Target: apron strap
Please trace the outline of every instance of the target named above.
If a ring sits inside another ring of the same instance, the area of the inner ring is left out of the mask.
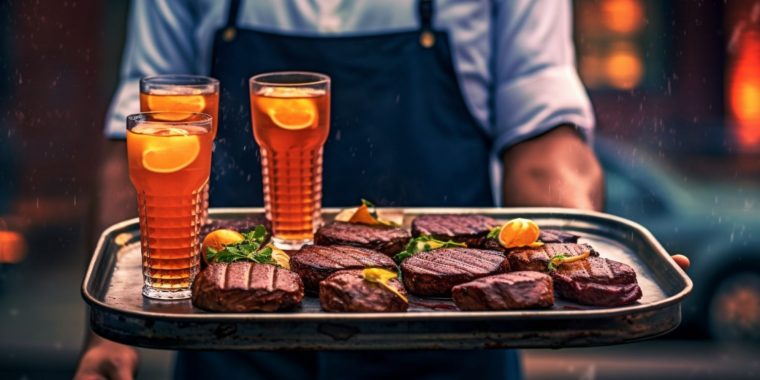
[[[236,27],[237,21],[241,0],[230,0],[228,12],[228,15],[223,34],[224,41],[229,42],[235,39],[236,33]]]
[[[433,0],[418,0],[418,14],[420,25],[420,44],[426,48],[431,48],[435,43],[435,36],[433,32],[432,19],[433,21],[434,5]]]

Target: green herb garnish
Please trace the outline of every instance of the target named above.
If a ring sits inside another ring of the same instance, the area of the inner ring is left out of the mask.
[[[443,241],[436,239],[428,235],[421,235],[421,236],[411,239],[404,250],[394,256],[394,260],[399,263],[408,258],[418,253],[432,250],[432,249],[456,247],[467,247],[465,243],[459,243],[451,240]]]
[[[589,251],[584,251],[583,253],[577,256],[570,256],[566,254],[559,254],[552,257],[549,261],[547,268],[548,272],[552,272],[558,269],[562,264],[566,263],[570,263],[578,261],[585,259],[590,256],[591,252]]]
[[[497,227],[493,227],[489,232],[487,236],[488,239],[497,239],[500,232],[502,228],[502,226],[495,226]]]
[[[266,228],[262,225],[258,225],[254,230],[241,233],[244,237],[244,241],[236,244],[227,245],[222,250],[217,250],[211,247],[207,247],[207,258],[209,262],[224,262],[228,263],[240,261],[250,261],[265,264],[273,264],[277,265],[277,263],[272,257],[272,248],[267,246],[261,247],[266,239],[267,233]]]

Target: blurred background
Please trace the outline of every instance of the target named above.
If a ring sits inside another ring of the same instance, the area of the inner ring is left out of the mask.
[[[760,1],[752,0],[576,0],[574,17],[578,69],[594,104],[598,122],[596,148],[607,174],[607,211],[639,221],[650,229],[671,253],[686,253],[691,257],[694,292],[684,306],[684,324],[674,333],[657,340],[621,346],[588,349],[523,351],[527,379],[662,378],[760,378],[760,271]],[[92,227],[96,165],[104,139],[101,132],[106,109],[116,85],[129,1],[72,0],[51,2],[1,0],[0,5],[0,379],[63,379],[72,377],[84,334],[86,310],[78,289],[97,236]],[[143,350],[140,378],[167,378],[170,368],[171,352]]]

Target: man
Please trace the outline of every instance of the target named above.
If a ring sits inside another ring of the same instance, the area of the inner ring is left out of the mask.
[[[138,0],[133,3],[121,83],[110,111],[106,133],[111,138],[124,137],[124,116],[138,111],[138,78],[159,73],[191,73],[211,75],[221,80],[221,112],[210,186],[212,206],[261,205],[260,166],[250,127],[247,79],[254,74],[271,71],[300,70],[323,72],[333,77],[331,134],[325,147],[324,178],[324,206],[348,206],[364,196],[382,205],[411,206],[491,206],[495,205],[548,206],[601,209],[603,188],[601,169],[588,144],[594,126],[591,107],[574,68],[570,1],[543,0],[477,1],[468,0],[304,1],[194,1],[178,2]],[[177,377],[306,378],[357,378],[390,376],[398,367],[417,378],[492,378],[519,377],[519,365],[513,352],[494,350],[443,352],[302,353],[179,353]],[[123,141],[111,142],[103,178],[103,194],[120,194],[102,203],[103,226],[127,217],[125,210],[133,210],[134,197],[128,191]],[[138,359],[132,349],[93,336],[79,366],[78,377],[107,373],[117,378],[130,378]]]

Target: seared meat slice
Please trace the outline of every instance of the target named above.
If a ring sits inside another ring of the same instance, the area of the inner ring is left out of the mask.
[[[485,277],[466,283],[458,285],[452,288],[452,296],[457,306],[462,310],[503,310],[537,308],[546,308],[552,306],[554,301],[552,280],[550,276],[543,273],[528,271],[518,271]]]
[[[379,252],[367,249],[349,246],[325,246],[309,245],[303,247],[291,256],[290,264],[292,270],[301,276],[307,291],[314,292],[319,291],[319,283],[333,273],[345,269],[361,269],[369,267],[377,267],[397,272],[398,268],[391,258]]]
[[[590,257],[586,259],[571,263],[562,264],[558,269],[551,273],[557,293],[560,297],[583,304],[595,306],[618,306],[633,303],[642,297],[642,293],[637,281],[635,271],[628,265],[612,260],[596,257]]]
[[[581,255],[585,251],[590,251],[592,256],[598,256],[598,254],[591,246],[584,244],[549,243],[537,248],[516,248],[508,251],[506,254],[511,270],[516,271],[530,271],[547,272],[550,259],[556,255],[573,256]]]
[[[402,312],[408,310],[408,303],[386,288],[379,284],[364,280],[361,270],[345,270],[334,273],[319,283],[319,298],[322,309],[334,312]],[[401,294],[406,296],[406,292],[398,279],[390,279],[389,285],[397,289]]]
[[[404,249],[411,237],[408,231],[398,228],[383,226],[374,226],[356,223],[338,222],[331,222],[318,229],[315,235],[315,245],[346,245],[375,250],[385,254],[391,256]]]
[[[498,221],[490,217],[473,214],[429,214],[416,217],[412,222],[412,236],[429,235],[440,240],[451,240],[467,244],[468,247],[473,248],[481,247],[485,241],[487,235],[493,227],[499,225]]]
[[[228,229],[240,232],[246,232],[254,229],[258,225],[264,225],[271,236],[271,224],[263,214],[256,214],[240,219],[229,219],[211,218],[201,227],[200,236],[200,242],[209,233],[218,229]]]
[[[566,231],[556,230],[546,229],[548,230],[541,230],[539,240],[545,243],[578,243],[579,236],[572,233]]]
[[[243,261],[231,263],[217,263],[211,264],[196,277],[192,289],[192,303],[197,307],[211,311],[230,312],[275,311],[290,308],[300,303],[304,295],[304,290],[302,282],[298,275],[292,272],[273,265]]]
[[[404,284],[409,292],[421,296],[449,296],[452,287],[478,278],[508,271],[508,264],[500,252],[485,250],[465,248],[442,248],[416,254],[401,263]]]
[[[557,230],[541,230],[539,240],[544,243],[577,243],[579,236],[568,232]],[[496,238],[487,238],[484,242],[482,248],[491,250],[506,251],[505,247],[502,247]]]

